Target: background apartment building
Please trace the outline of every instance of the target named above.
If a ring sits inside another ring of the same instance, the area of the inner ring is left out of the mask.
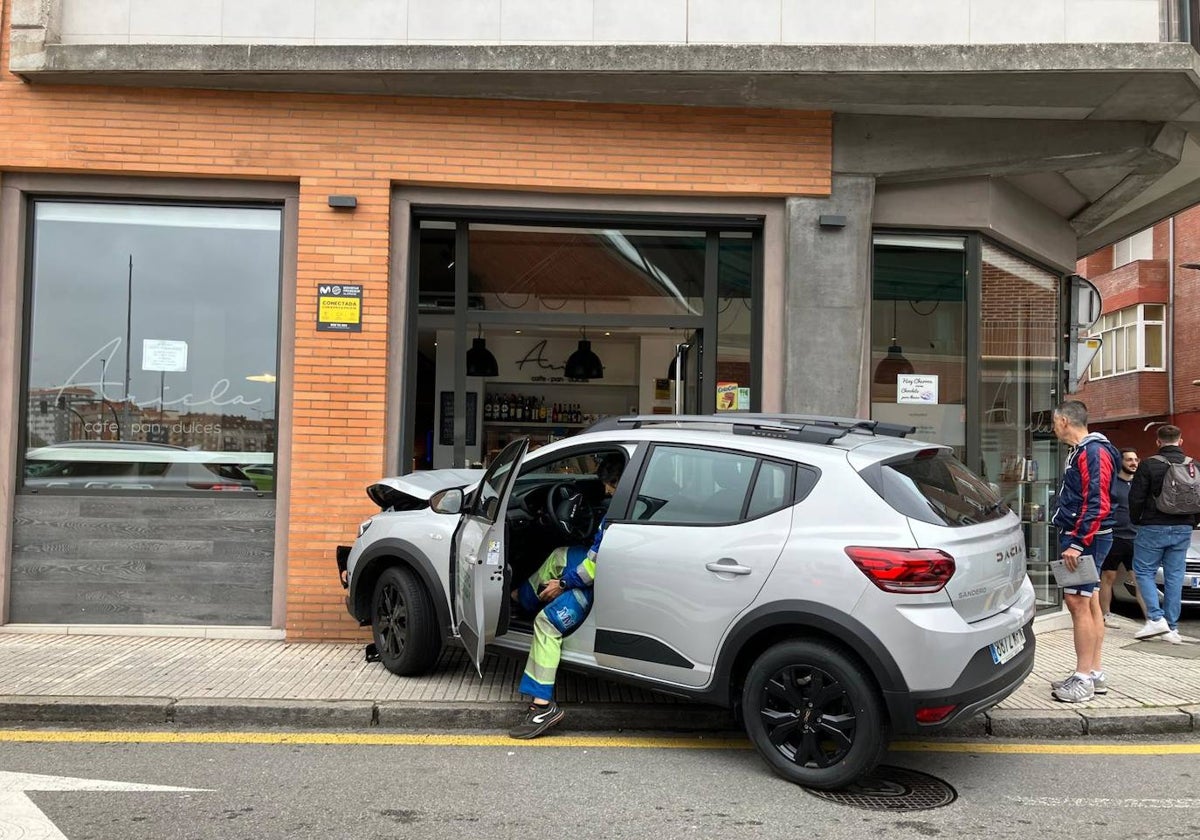
[[[1079,397],[1087,402],[1099,428],[1120,446],[1136,446],[1144,457],[1156,451],[1156,427],[1164,423],[1178,424],[1193,447],[1200,437],[1200,331],[1200,207],[1191,207],[1147,229],[1086,256],[1079,263],[1079,273],[1089,278],[1104,296],[1103,316],[1092,332],[1104,340],[1100,351],[1090,366],[1086,382],[1079,389]]]

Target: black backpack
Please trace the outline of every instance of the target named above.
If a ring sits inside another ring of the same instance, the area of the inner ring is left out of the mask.
[[[1181,463],[1173,463],[1163,456],[1157,455],[1150,457],[1168,464],[1163,479],[1161,491],[1154,501],[1159,512],[1171,515],[1193,515],[1200,514],[1200,471],[1192,458],[1188,457]]]

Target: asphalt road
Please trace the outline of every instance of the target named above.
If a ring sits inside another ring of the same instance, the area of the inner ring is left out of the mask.
[[[1047,835],[1128,838],[1195,837],[1200,830],[1200,741],[1102,745],[1095,741],[1048,744],[1043,754],[1024,754],[1020,744],[966,744],[957,752],[894,751],[887,763],[930,773],[953,786],[958,799],[941,808],[896,814],[827,802],[770,774],[756,754],[735,741],[726,748],[699,748],[700,744],[639,747],[629,738],[610,746],[560,736],[522,745],[456,742],[452,745],[394,745],[285,743],[167,744],[17,743],[0,741],[0,804],[5,803],[5,783],[33,774],[182,787],[191,791],[80,791],[30,792],[28,800],[70,840],[216,838],[271,840],[342,837],[440,839],[565,837],[578,838],[720,838],[731,840],[793,836],[830,838],[1043,837]],[[0,808],[0,840],[41,836],[28,827],[4,823],[16,810],[10,797],[8,814]],[[1163,755],[1126,754],[1148,748]]]

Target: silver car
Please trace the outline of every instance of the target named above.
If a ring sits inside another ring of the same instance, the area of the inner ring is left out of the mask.
[[[925,734],[996,704],[1016,689],[1034,666],[1034,601],[1019,518],[945,447],[908,440],[909,427],[851,419],[735,414],[715,417],[613,417],[574,437],[528,452],[525,438],[512,442],[482,471],[443,470],[385,479],[367,490],[382,511],[363,523],[353,547],[339,546],[338,563],[351,615],[372,627],[378,654],[386,668],[404,676],[427,671],[447,641],[462,643],[477,665],[488,647],[524,654],[532,641],[532,622],[511,612],[509,593],[558,545],[586,542],[602,517],[608,523],[597,559],[594,607],[582,626],[564,641],[563,666],[732,708],[770,768],[795,783],[818,788],[842,787],[875,767],[893,734]],[[627,464],[611,499],[594,473],[597,463],[617,456]]]
[[[1181,603],[1184,608],[1200,608],[1200,531],[1193,531],[1187,553]],[[1136,584],[1131,571],[1122,570],[1113,589],[1114,600],[1130,604],[1137,603]],[[1156,572],[1156,583],[1159,591],[1160,605],[1162,600],[1163,579],[1163,571],[1160,565]]]

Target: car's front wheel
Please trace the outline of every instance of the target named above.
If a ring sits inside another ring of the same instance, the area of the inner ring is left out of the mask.
[[[441,641],[438,631],[434,607],[424,586],[409,568],[394,566],[383,571],[376,584],[371,603],[371,620],[374,642],[381,662],[390,672],[404,676],[423,674],[434,664],[441,650]]]
[[[744,724],[749,737],[770,767],[783,778],[806,787],[827,789],[843,787],[874,769],[887,746],[886,723],[879,694],[860,664],[836,647],[814,640],[794,640],[776,644],[761,654],[748,671],[742,694]]]

